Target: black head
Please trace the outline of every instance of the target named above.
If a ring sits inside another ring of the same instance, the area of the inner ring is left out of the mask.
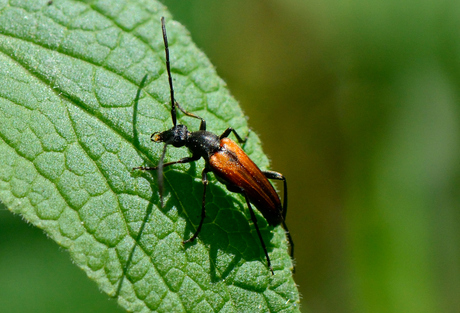
[[[186,126],[182,125],[176,125],[170,129],[162,132],[156,132],[151,135],[151,140],[155,142],[163,142],[168,145],[172,145],[175,147],[181,147],[186,145],[188,139],[190,134]]]

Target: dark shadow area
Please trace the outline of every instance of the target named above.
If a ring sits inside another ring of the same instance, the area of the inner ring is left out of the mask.
[[[249,214],[248,208],[238,200],[228,195],[224,186],[217,181],[212,173],[207,189],[206,202],[206,216],[200,233],[198,237],[209,250],[212,281],[224,280],[237,264],[243,259],[248,261],[259,260],[266,265],[266,259]],[[166,174],[171,182],[174,182],[175,192],[179,199],[171,198],[165,204],[165,208],[175,206],[179,209],[179,215],[188,221],[183,240],[187,240],[195,233],[201,218],[201,203],[203,188],[203,184],[195,180],[189,175],[171,169]],[[269,253],[274,249],[270,243],[273,236],[272,229],[262,217],[258,216],[258,224],[265,244]],[[218,273],[215,266],[218,250],[234,255],[234,259],[222,273]],[[178,202],[181,198],[194,199],[188,203]],[[196,192],[196,197],[190,198],[190,192]],[[183,245],[187,248],[195,244],[194,242]],[[193,164],[189,171],[195,173]],[[186,212],[180,211],[183,206]],[[169,193],[166,187],[165,192]]]
[[[243,260],[251,261],[258,260],[266,266],[266,259],[256,232],[248,211],[244,212],[243,210],[249,210],[240,201],[228,195],[223,185],[218,183],[211,174],[206,200],[206,217],[197,239],[201,241],[208,249],[211,271],[211,281],[216,282],[226,279],[233,269]],[[181,240],[187,240],[195,233],[201,218],[201,203],[203,187],[202,183],[193,178],[196,168],[195,163],[190,163],[190,167],[185,174],[169,167],[165,172],[165,197],[166,201],[161,211],[165,214],[172,208],[176,206],[179,217],[186,220],[185,234]],[[125,278],[129,270],[133,257],[138,246],[147,251],[146,247],[142,247],[141,239],[153,210],[154,203],[159,203],[159,197],[156,191],[156,171],[141,173],[152,185],[153,193],[147,208],[143,222],[137,234],[129,233],[136,242],[123,268],[123,275],[118,286],[116,296],[118,296]],[[264,241],[267,247],[268,252],[272,253],[273,247],[270,243],[273,236],[272,229],[262,217],[258,215],[258,224]],[[215,265],[217,261],[218,251],[223,251],[234,257],[225,269],[218,270]],[[196,244],[196,241],[184,244],[184,250]],[[171,183],[175,195],[171,196]],[[190,192],[195,192],[197,196],[191,197]],[[183,199],[189,200],[184,203]]]
[[[137,235],[131,233],[131,231],[128,226],[128,231],[130,231],[130,236],[134,239],[135,243],[130,253],[125,266],[123,268],[123,273],[117,288],[116,295],[115,293],[114,298],[117,298],[119,294],[128,270],[131,263],[137,246],[143,233],[152,212],[153,208],[153,203],[157,203],[157,195],[154,191],[151,198],[149,202],[145,216]],[[137,128],[138,114],[138,106],[140,95],[148,77],[147,73],[143,78],[140,84],[134,101],[133,110],[133,144],[136,149],[140,152],[140,145]],[[152,176],[145,172],[141,174],[145,178],[153,185],[154,183]],[[153,187],[152,190],[156,190]]]
[[[133,124],[132,122],[133,128],[133,143],[134,147],[138,150],[140,150],[140,145],[137,127],[138,117],[138,106],[142,90],[144,87],[148,77],[147,73],[143,78],[140,84],[134,100],[133,111]]]

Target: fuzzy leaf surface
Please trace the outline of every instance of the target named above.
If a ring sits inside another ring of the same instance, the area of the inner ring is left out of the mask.
[[[133,167],[157,164],[163,145],[151,143],[150,134],[171,128],[169,93],[159,17],[166,16],[176,100],[186,109],[206,119],[209,130],[218,134],[230,126],[242,134],[249,133],[245,117],[206,57],[193,43],[184,27],[173,21],[163,5],[153,0],[48,1],[0,0],[0,199],[10,211],[20,214],[28,221],[38,227],[69,252],[73,261],[110,296],[117,297],[121,306],[134,312],[298,312],[298,293],[291,274],[291,265],[283,229],[270,227],[258,213],[258,222],[276,273],[271,275],[243,198],[228,191],[212,177],[208,188],[205,224],[196,242],[184,245],[182,241],[191,237],[200,221],[202,191],[201,174],[203,161],[166,168],[164,178],[164,207],[160,208],[156,173],[133,171]],[[263,155],[258,137],[252,132],[244,149],[260,168],[267,168],[269,160]],[[172,161],[189,155],[188,150],[170,148],[165,161]],[[179,121],[193,130],[198,130],[199,121],[179,114]],[[144,87],[141,92],[138,87],[147,74]]]

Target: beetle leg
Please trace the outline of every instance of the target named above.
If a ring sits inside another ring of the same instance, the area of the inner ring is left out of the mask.
[[[190,157],[186,157],[177,161],[169,162],[163,164],[163,168],[164,167],[176,164],[182,164],[196,161],[201,157],[197,157],[194,156]],[[135,170],[137,169],[145,171],[156,170],[160,167],[158,166],[154,166],[156,167],[136,167],[132,169]]]
[[[202,206],[201,219],[198,227],[196,231],[192,237],[190,239],[183,241],[183,244],[194,241],[197,237],[201,230],[204,220],[206,216],[205,210],[206,198],[206,191],[208,183],[207,173],[211,170],[205,167],[202,172],[202,180],[204,191],[203,190]]]
[[[206,121],[202,118],[194,114],[187,111],[181,107],[177,101],[176,100],[175,104],[180,110],[181,112],[190,117],[196,118],[201,120],[200,126],[200,130],[206,130]]]
[[[229,127],[219,136],[220,140],[229,136],[232,131],[233,133],[237,139],[238,143],[244,143],[247,141],[249,134],[250,130],[249,129],[248,134],[243,140],[241,137],[236,131],[236,130],[230,127]]]
[[[267,264],[272,274],[273,276],[274,274],[274,273],[268,253],[260,231],[258,226],[256,217],[248,198],[249,197],[245,194],[247,193],[243,193],[245,197],[251,216],[251,220],[253,221],[255,227],[259,238],[265,255],[267,260]]]
[[[282,224],[288,238],[289,244],[291,248],[291,252],[290,255],[293,260],[294,256],[294,245],[293,240],[285,222],[287,210],[287,187],[286,178],[280,173],[272,171],[263,171],[263,174],[269,179],[282,180],[283,182],[284,187],[283,200],[283,210],[282,215],[283,217]]]
[[[291,251],[290,255],[291,259],[294,259],[294,245],[293,240],[285,222],[283,218],[282,224],[288,239]],[[293,274],[295,271],[295,266],[293,269]]]
[[[286,218],[287,208],[287,196],[288,198],[287,191],[287,185],[286,178],[280,173],[273,171],[262,171],[263,174],[269,179],[282,180],[283,182],[284,187],[283,198],[283,210],[282,214],[283,216],[283,220],[287,219]]]
[[[167,144],[165,144],[163,151],[162,157],[160,159],[158,166],[152,167],[136,167],[132,169],[134,170],[138,169],[140,170],[147,171],[154,170],[158,170],[158,183],[160,198],[160,204],[162,208],[163,206],[163,169],[164,167],[176,164],[180,164],[192,162],[197,160],[201,157],[197,155],[192,155],[191,157],[187,157],[180,159],[181,160],[171,162],[163,163],[163,161],[166,151]]]

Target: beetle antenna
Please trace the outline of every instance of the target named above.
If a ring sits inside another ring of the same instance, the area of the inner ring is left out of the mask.
[[[158,187],[160,198],[160,207],[163,208],[163,168],[164,160],[166,152],[167,146],[168,144],[165,143],[163,150],[158,166],[157,165],[158,170],[157,175],[158,173]]]
[[[169,47],[168,42],[166,31],[165,22],[165,18],[161,17],[162,30],[165,49],[166,60],[166,64],[170,89],[171,105],[171,116],[173,124],[174,128],[177,124],[176,119],[176,114],[175,101],[174,94],[173,85],[170,67]]]

